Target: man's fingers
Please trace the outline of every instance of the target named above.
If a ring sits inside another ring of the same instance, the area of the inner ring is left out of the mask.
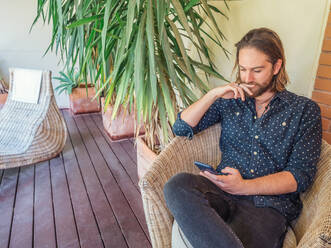
[[[243,86],[248,88],[252,88],[256,86],[254,84],[250,84],[242,83],[238,86],[242,87]]]
[[[248,84],[244,84],[246,85],[242,84],[238,87],[240,87],[250,95],[254,94],[253,93],[250,88],[254,87],[254,85]]]
[[[234,174],[238,172],[238,170],[234,168],[230,167],[224,167],[226,168],[222,169],[222,172],[232,174]]]
[[[245,94],[243,89],[239,86],[237,88],[241,97],[241,100],[244,101],[245,101]]]
[[[215,182],[223,182],[222,178],[226,176],[221,175],[216,175],[211,173],[207,171],[202,171],[204,172],[200,172],[199,174]]]
[[[232,87],[232,91],[234,92],[234,98],[237,99],[238,97],[238,89],[236,87]]]

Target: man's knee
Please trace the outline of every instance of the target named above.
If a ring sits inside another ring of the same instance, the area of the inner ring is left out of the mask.
[[[178,200],[180,200],[182,196],[180,195],[188,189],[192,189],[192,181],[194,181],[194,177],[196,177],[197,176],[192,174],[186,173],[179,173],[174,176],[168,180],[163,189],[164,193],[164,196],[167,203]]]

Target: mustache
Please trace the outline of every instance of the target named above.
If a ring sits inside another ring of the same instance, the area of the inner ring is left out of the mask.
[[[239,84],[248,85],[260,86],[259,85],[259,84],[255,82],[249,82],[251,83],[244,82],[241,80],[239,80]]]

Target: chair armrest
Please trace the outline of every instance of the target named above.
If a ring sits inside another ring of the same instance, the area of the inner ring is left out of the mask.
[[[206,163],[216,166],[221,159],[221,155],[219,147],[220,125],[217,124],[196,135],[190,140],[184,137],[175,137],[171,143],[159,154],[149,170],[140,181],[139,184],[141,191],[145,215],[148,228],[153,247],[171,247],[171,234],[173,218],[166,206],[163,193],[163,188],[165,184],[171,177],[180,172],[185,172],[197,174],[199,170],[194,166],[193,162],[197,160]]]
[[[302,212],[294,227],[298,243],[298,248],[307,248],[316,247],[322,248],[330,247],[331,239],[331,206],[330,202],[331,196],[331,146],[324,141],[323,142],[320,160],[317,166],[318,170],[312,187],[306,192],[302,194],[303,208]]]

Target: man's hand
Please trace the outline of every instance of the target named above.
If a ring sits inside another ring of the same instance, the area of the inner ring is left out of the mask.
[[[227,167],[222,170],[223,173],[228,173],[228,175],[217,175],[209,173],[208,171],[200,172],[200,175],[205,177],[211,181],[224,191],[236,195],[276,195],[285,194],[297,191],[297,184],[296,180],[291,172],[287,171],[283,171],[268,175],[251,179],[243,179],[240,173],[237,169]]]
[[[241,98],[242,101],[245,101],[245,95],[252,95],[252,91],[249,89],[255,86],[253,85],[245,84],[238,84],[233,82],[224,86],[220,86],[212,89],[209,93],[213,94],[216,99],[219,98],[230,99],[234,98],[235,99]]]
[[[253,94],[250,88],[254,87],[254,85],[230,83],[224,86],[221,86],[214,88],[211,90],[196,102],[191,105],[187,108],[181,113],[181,119],[183,120],[192,127],[195,127],[212,104],[219,98],[223,98],[227,99],[236,98],[234,99],[241,98],[245,102],[245,93],[250,96]]]
[[[211,181],[224,191],[235,195],[242,195],[246,194],[245,192],[245,188],[246,182],[242,177],[240,173],[237,169],[227,167],[221,170],[222,173],[228,173],[228,175],[216,175],[211,173],[207,171],[200,172],[200,175],[205,177]]]

